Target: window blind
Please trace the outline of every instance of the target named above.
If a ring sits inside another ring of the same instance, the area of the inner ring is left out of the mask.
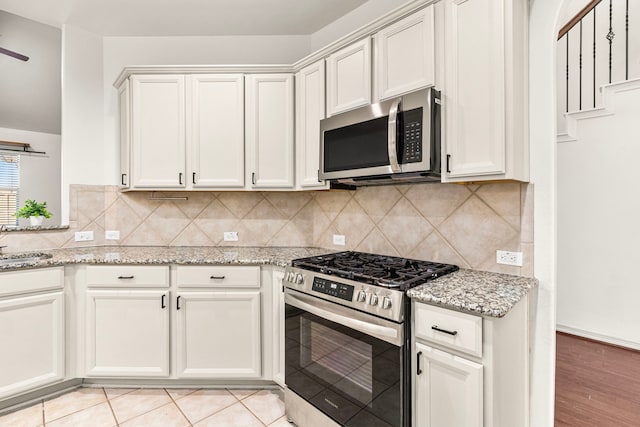
[[[18,206],[19,178],[19,171],[20,155],[14,155],[0,154],[0,224],[5,225],[18,225],[18,220],[15,216]]]

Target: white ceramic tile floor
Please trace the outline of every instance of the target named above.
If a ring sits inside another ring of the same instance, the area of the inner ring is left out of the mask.
[[[0,427],[132,427],[243,427],[288,426],[284,413],[283,393],[279,390],[213,389],[162,389],[108,388],[80,388],[53,399],[42,401],[29,407],[0,417]]]

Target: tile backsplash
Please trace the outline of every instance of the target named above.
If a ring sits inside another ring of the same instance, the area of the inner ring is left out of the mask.
[[[181,246],[223,245],[242,246],[316,246],[338,250],[355,250],[453,263],[463,267],[530,276],[533,272],[533,184],[496,183],[477,185],[436,184],[405,185],[361,188],[355,191],[336,190],[309,192],[120,192],[116,186],[72,185],[70,191],[70,228],[66,231],[16,232],[5,233],[0,236],[0,243],[12,252],[40,249],[102,245],[158,245]],[[524,252],[524,267],[503,266],[495,263],[497,249]],[[74,231],[94,230],[95,241],[74,242]],[[238,231],[239,242],[223,242],[224,231]],[[120,240],[104,240],[105,230],[120,230]],[[346,235],[346,246],[333,245],[333,234]],[[184,198],[188,200],[160,200],[169,197]]]

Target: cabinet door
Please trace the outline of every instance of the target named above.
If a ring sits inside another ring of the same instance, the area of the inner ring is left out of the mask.
[[[221,187],[244,187],[244,151],[244,79],[242,74],[218,75],[194,75],[187,77],[189,98],[187,112],[187,136],[190,165],[190,185],[194,188]]]
[[[177,297],[176,308],[177,377],[185,378],[259,378],[261,374],[261,348],[260,291],[225,292],[221,291],[211,292],[193,292],[180,292]]]
[[[288,74],[246,75],[246,138],[248,150],[249,176],[252,188],[293,188],[294,170],[293,166],[294,158],[293,153],[294,149],[293,74]]]
[[[451,354],[434,349],[420,343],[416,343],[417,359],[415,381],[415,425],[422,427],[483,427],[483,366]]]
[[[418,89],[433,85],[435,81],[435,41],[434,6],[429,6],[396,23],[385,28],[375,35],[376,79],[377,99],[383,100]]]
[[[0,354],[0,399],[64,379],[65,358],[64,347],[65,326],[64,319],[64,298],[63,291],[45,294],[8,299],[0,302],[0,340],[2,347]]]
[[[299,71],[295,76],[296,86],[296,183],[299,188],[308,189],[320,189],[327,188],[327,184],[319,179],[320,145],[320,120],[325,118],[325,65],[323,59]]]
[[[169,373],[169,324],[170,312],[168,308],[169,295],[167,291],[153,290],[87,290],[86,359],[86,375],[93,377],[167,377]]]
[[[345,111],[371,104],[371,39],[367,38],[352,44],[329,56],[326,61],[327,67],[327,112],[329,116]]]
[[[505,103],[504,12],[503,1],[487,0],[445,0],[445,88],[443,92],[445,109],[445,134],[447,162],[447,176],[456,177],[505,173]]]
[[[184,75],[136,75],[131,77],[132,93],[132,186],[138,188],[183,188],[186,182],[185,171],[185,102]]]
[[[130,85],[129,80],[125,80],[122,85],[118,90],[119,115],[120,125],[120,177],[119,186],[122,188],[129,188],[130,184],[130,145],[131,141],[130,110]]]

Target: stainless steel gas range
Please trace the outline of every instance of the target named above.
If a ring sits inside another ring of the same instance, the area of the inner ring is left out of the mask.
[[[357,252],[348,251],[294,260],[285,273],[285,384],[285,403],[288,417],[300,427],[342,426],[355,427],[407,427],[411,426],[410,337],[410,306],[405,290],[459,269],[453,265]]]

